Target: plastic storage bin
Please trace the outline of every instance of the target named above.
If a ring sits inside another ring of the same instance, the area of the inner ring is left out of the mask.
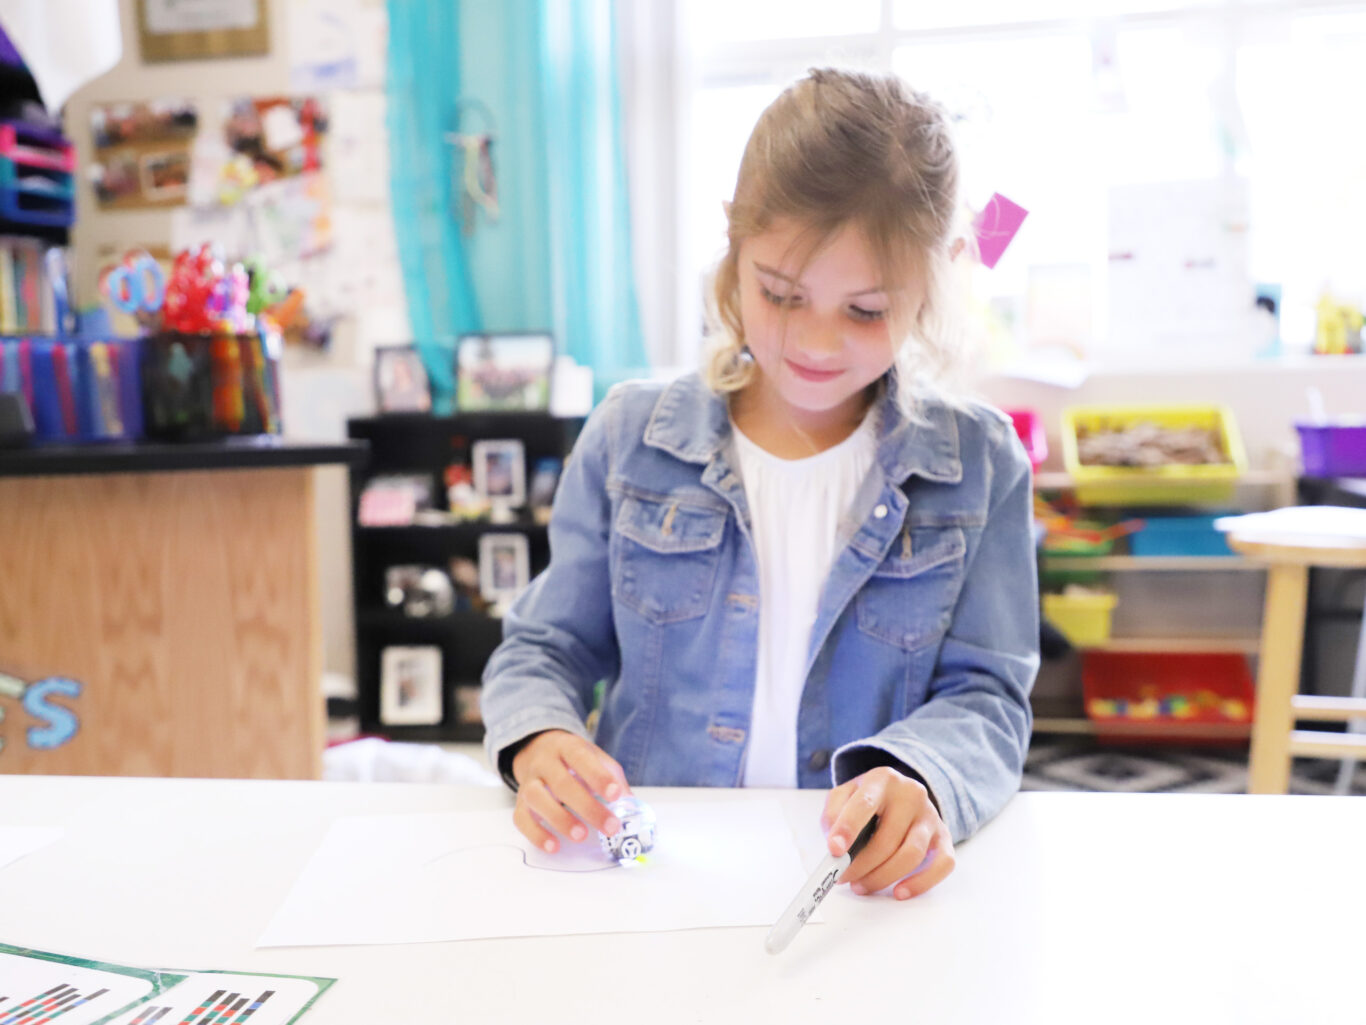
[[[1366,422],[1327,424],[1297,422],[1295,426],[1299,435],[1304,476],[1318,477],[1366,476]]]
[[[1011,419],[1015,430],[1022,442],[1031,463],[1032,468],[1036,473],[1047,458],[1048,450],[1046,434],[1041,417],[1035,411],[1028,409],[1003,410]]]
[[[1075,568],[1059,569],[1049,564],[1049,557],[1082,560],[1096,559],[1112,554],[1116,542],[1111,538],[1092,540],[1062,532],[1047,532],[1040,547],[1044,560],[1040,568],[1040,580],[1046,586],[1060,586],[1069,583],[1090,584],[1102,579],[1104,571],[1090,568]],[[1079,522],[1075,526],[1101,529],[1102,525],[1097,523]]]
[[[1229,548],[1224,534],[1214,526],[1217,515],[1199,515],[1195,516],[1150,516],[1145,518],[1143,528],[1129,536],[1130,552],[1135,557],[1232,557],[1236,554]]]
[[[1138,724],[1157,726],[1245,725],[1251,722],[1254,704],[1254,683],[1245,655],[1226,653],[1159,653],[1087,652],[1082,661],[1082,681],[1086,713],[1103,736],[1105,725]]]
[[[1062,436],[1064,463],[1074,481],[1077,500],[1084,505],[1199,505],[1230,500],[1237,481],[1247,468],[1247,461],[1234,416],[1228,407],[1209,405],[1130,405],[1071,407],[1064,411]],[[1211,465],[1176,464],[1147,468],[1081,465],[1077,440],[1078,430],[1094,431],[1122,429],[1145,421],[1171,428],[1200,427],[1216,430],[1228,463]]]
[[[1118,598],[1112,594],[1050,594],[1043,594],[1043,615],[1077,648],[1095,647],[1105,644],[1110,639],[1112,614]]]

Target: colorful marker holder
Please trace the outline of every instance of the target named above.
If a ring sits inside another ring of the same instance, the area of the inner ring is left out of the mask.
[[[142,385],[146,437],[168,441],[197,441],[233,435],[276,434],[281,432],[279,373],[280,337],[270,324],[248,334],[167,332],[159,332],[143,340]]]

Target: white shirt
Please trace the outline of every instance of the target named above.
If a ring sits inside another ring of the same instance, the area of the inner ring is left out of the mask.
[[[805,678],[807,654],[820,597],[836,552],[838,526],[873,463],[877,448],[872,411],[854,433],[833,447],[810,457],[790,460],[774,456],[734,429],[739,465],[749,507],[760,581],[758,644],[755,696],[743,777],[744,786],[794,788],[797,784],[797,719]]]

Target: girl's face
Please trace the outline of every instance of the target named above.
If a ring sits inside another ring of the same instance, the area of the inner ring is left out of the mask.
[[[768,417],[788,417],[794,426],[812,431],[857,423],[866,408],[865,389],[889,370],[896,355],[890,326],[891,300],[862,230],[847,224],[801,269],[793,245],[800,237],[803,225],[780,219],[766,232],[742,241],[738,269],[741,317],[746,342],[758,366],[754,398]],[[913,318],[923,301],[923,287],[915,281],[906,293],[908,316]]]

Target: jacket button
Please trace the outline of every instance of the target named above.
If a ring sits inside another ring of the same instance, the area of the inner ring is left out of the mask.
[[[813,752],[807,764],[812,771],[822,771],[829,766],[831,753],[828,749],[821,749]]]
[[[879,504],[874,508],[873,513],[874,517],[880,519],[885,518],[888,511],[886,504]]]

